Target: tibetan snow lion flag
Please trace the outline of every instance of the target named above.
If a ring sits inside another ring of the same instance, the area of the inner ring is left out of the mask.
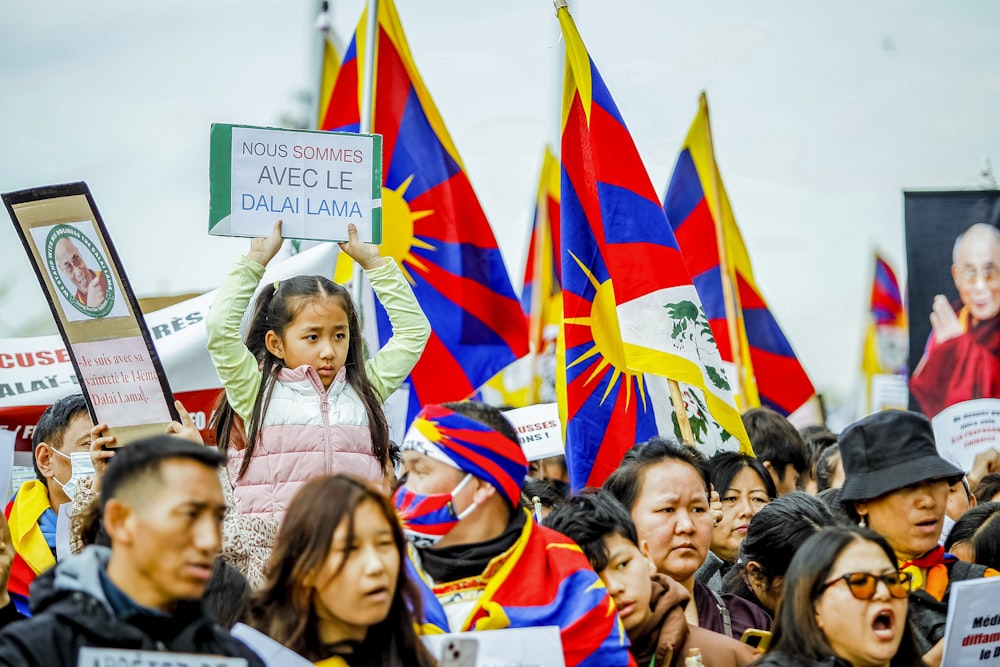
[[[560,389],[571,487],[599,486],[630,447],[653,436],[680,432],[670,401],[668,378],[681,383],[685,406],[698,446],[708,455],[720,450],[752,451],[706,317],[665,214],[623,120],[582,41],[566,7],[557,11],[567,49],[562,112],[561,255],[564,309],[563,328],[564,361]]]
[[[731,365],[736,382],[734,388],[741,408],[770,407],[797,424],[823,423],[814,387],[785,335],[757,287],[747,250],[736,222],[715,160],[706,94],[701,93],[697,114],[678,157],[664,200],[664,208],[699,295],[723,361]]]
[[[410,375],[409,422],[423,404],[466,399],[499,370],[528,353],[526,320],[489,224],[469,180],[457,150],[416,67],[392,0],[379,0],[377,26],[371,132],[383,136],[383,231],[382,255],[394,258],[403,270],[433,329],[422,357]],[[346,52],[320,129],[359,132],[366,35],[367,8]],[[376,306],[380,344],[384,346],[392,332],[382,306]]]

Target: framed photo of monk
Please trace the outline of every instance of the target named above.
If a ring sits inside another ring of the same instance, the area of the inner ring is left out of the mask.
[[[966,452],[978,443],[1000,444],[1000,191],[928,192],[905,192],[910,334],[910,407],[927,415],[934,423],[940,447],[955,444],[957,453]],[[939,430],[948,422],[947,432]],[[941,443],[942,435],[950,442]]]
[[[30,231],[37,247],[43,250],[46,269],[57,292],[57,296],[67,320],[79,321],[91,318],[116,317],[126,317],[130,314],[125,299],[101,247],[97,233],[91,221],[80,221],[33,228]]]
[[[1,195],[45,295],[94,422],[109,424],[108,434],[116,436],[117,447],[149,435],[160,434],[177,415],[167,378],[121,261],[85,182],[28,189]]]

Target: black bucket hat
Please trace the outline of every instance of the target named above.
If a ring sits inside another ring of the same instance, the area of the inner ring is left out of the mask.
[[[960,478],[964,472],[938,455],[930,422],[923,414],[907,411],[890,410],[875,413],[856,422],[843,431],[838,441],[845,477],[840,497],[842,501],[861,501],[873,499],[895,490],[926,480],[945,478]]]

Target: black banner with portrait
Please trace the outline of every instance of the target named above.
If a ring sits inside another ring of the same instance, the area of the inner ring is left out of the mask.
[[[907,264],[909,339],[910,407],[933,419],[939,447],[968,469],[966,463],[981,447],[1000,444],[1000,190],[904,192]]]

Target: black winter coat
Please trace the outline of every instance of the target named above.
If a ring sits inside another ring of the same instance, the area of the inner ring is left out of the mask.
[[[264,667],[263,661],[249,648],[207,617],[200,601],[181,602],[173,615],[167,618],[140,613],[116,616],[100,587],[98,568],[107,566],[107,550],[93,552],[93,548],[63,561],[37,578],[31,588],[32,618],[11,624],[0,633],[0,666],[23,667],[76,667],[81,646],[200,654],[246,658],[249,667]]]

